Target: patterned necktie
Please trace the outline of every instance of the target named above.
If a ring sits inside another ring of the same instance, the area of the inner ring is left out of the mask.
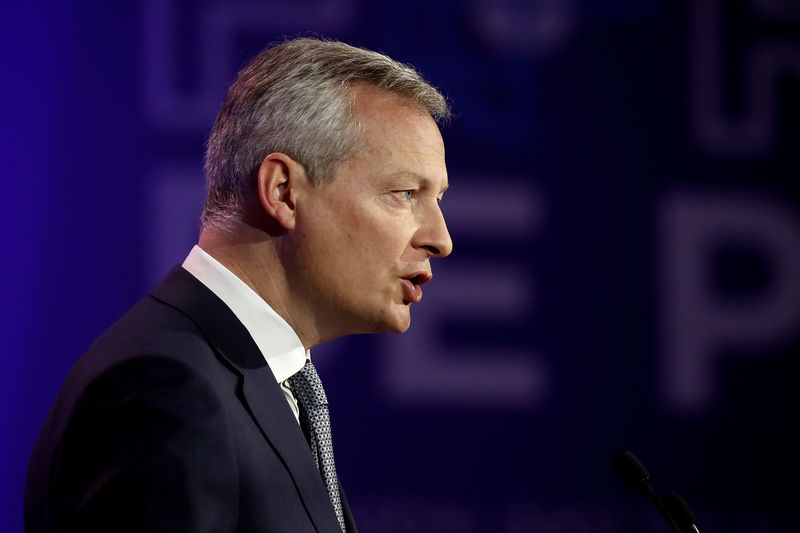
[[[345,531],[345,527],[340,494],[334,461],[331,431],[327,398],[320,379],[312,362],[308,360],[300,371],[289,378],[291,389],[297,398],[300,409],[300,421],[309,439],[310,448],[317,466],[320,471],[329,496],[342,530]]]

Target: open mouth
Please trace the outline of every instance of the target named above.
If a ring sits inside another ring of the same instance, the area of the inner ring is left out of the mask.
[[[421,285],[431,280],[432,276],[430,272],[422,271],[403,278],[402,278],[404,293],[404,298],[403,303],[407,305],[411,303],[418,303],[422,298],[422,290]]]
[[[406,279],[412,283],[412,284],[417,285],[421,285],[421,284],[426,282],[428,280],[424,280],[423,275],[419,274],[414,276]]]

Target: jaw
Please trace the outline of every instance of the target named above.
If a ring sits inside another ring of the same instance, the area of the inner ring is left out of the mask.
[[[403,302],[401,298],[388,303],[384,302],[382,309],[378,310],[374,307],[368,307],[348,312],[340,308],[331,310],[327,318],[320,321],[326,325],[327,334],[325,340],[353,334],[392,333],[403,333],[409,329],[411,320],[411,304]]]
[[[411,303],[403,302],[401,303],[396,303],[392,305],[390,321],[389,319],[386,323],[386,330],[396,333],[403,333],[409,329],[411,321]]]
[[[411,321],[411,308],[414,304],[406,300],[401,282],[393,276],[388,283],[385,279],[379,282],[369,279],[364,280],[364,287],[360,289],[353,287],[350,282],[343,284],[336,284],[332,281],[325,285],[303,293],[301,300],[314,305],[306,305],[301,316],[315,316],[311,321],[318,338],[316,343],[352,334],[365,334],[385,332],[402,333],[409,329]],[[351,296],[360,294],[361,297],[342,298],[341,294],[353,289]],[[334,294],[333,298],[319,299],[320,294]],[[376,290],[367,288],[381,286]],[[367,289],[366,295],[362,289]]]

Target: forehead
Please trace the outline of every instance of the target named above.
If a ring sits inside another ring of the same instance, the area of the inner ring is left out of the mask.
[[[386,176],[394,175],[419,176],[430,181],[437,181],[441,187],[446,187],[447,179],[444,157],[444,145],[437,125],[430,115],[424,108],[401,96],[371,87],[362,86],[354,89],[354,107],[355,117],[359,124],[360,134],[360,149],[352,158],[362,164],[372,163],[382,166],[380,174]]]
[[[380,125],[402,126],[417,128],[424,124],[432,128],[438,133],[438,128],[428,112],[423,106],[404,96],[388,91],[382,90],[372,86],[362,84],[351,87],[351,93],[353,97],[355,118],[363,128],[373,128]]]

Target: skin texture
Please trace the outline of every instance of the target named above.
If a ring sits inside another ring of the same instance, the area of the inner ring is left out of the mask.
[[[446,257],[453,247],[439,204],[448,183],[442,138],[430,114],[395,95],[369,87],[354,88],[357,117],[362,127],[362,148],[339,166],[332,184],[315,188],[300,164],[283,153],[272,153],[263,160],[258,176],[258,202],[251,207],[252,216],[236,231],[225,235],[209,230],[202,233],[199,245],[245,281],[291,325],[306,347],[343,335],[384,331],[403,332],[410,326],[410,306],[420,297],[418,285],[431,279],[430,257]],[[414,284],[405,280],[414,276]]]

